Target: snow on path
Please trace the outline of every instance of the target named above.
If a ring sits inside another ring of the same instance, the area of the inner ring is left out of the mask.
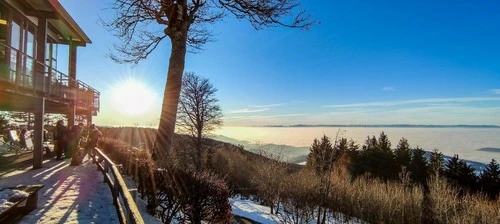
[[[42,184],[46,185],[38,192],[38,208],[33,211],[22,219],[20,223],[66,223],[70,224],[79,223],[119,223],[117,214],[113,204],[110,190],[107,184],[103,182],[103,178],[101,173],[97,171],[96,165],[87,160],[81,166],[69,166],[70,160],[60,161],[45,161],[43,168],[34,170],[30,168],[6,174],[1,177],[0,182],[0,188],[15,186],[21,184]]]

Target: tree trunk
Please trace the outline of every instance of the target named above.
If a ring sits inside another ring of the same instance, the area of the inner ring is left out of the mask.
[[[196,157],[197,157],[195,161],[196,161],[196,167],[198,172],[200,172],[203,170],[202,161],[202,136],[201,129],[198,129],[197,133],[196,152]]]
[[[182,76],[184,71],[186,50],[186,43],[185,38],[174,39],[171,39],[172,46],[167,78],[166,86],[165,88],[160,119],[159,126],[153,152],[153,158],[157,161],[162,161],[166,156],[170,152],[173,140],[176,120],[177,111],[181,88],[182,82]]]
[[[318,224],[320,224],[321,220],[321,205],[319,205],[318,208],[317,223]]]

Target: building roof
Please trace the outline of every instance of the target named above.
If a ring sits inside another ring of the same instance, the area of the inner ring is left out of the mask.
[[[81,28],[61,5],[58,0],[22,0],[18,1],[25,7],[25,13],[29,16],[40,18],[46,18],[48,22],[48,26],[57,32],[59,38],[58,42],[67,44],[71,43],[82,46],[84,46],[88,43],[92,43],[90,39]]]

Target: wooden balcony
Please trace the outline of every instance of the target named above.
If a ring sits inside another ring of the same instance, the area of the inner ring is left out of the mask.
[[[75,113],[79,115],[86,115],[95,116],[99,110],[100,104],[100,93],[96,90],[82,81],[71,78],[65,74],[39,61],[32,57],[2,43],[0,43],[0,54],[5,54],[5,60],[0,62],[0,110],[11,111],[19,111],[30,112],[35,110],[36,104],[36,100],[45,97],[45,112],[52,113],[67,114],[70,107],[75,106]]]

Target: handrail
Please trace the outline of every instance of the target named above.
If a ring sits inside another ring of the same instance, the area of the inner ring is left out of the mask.
[[[113,202],[117,210],[118,216],[121,224],[122,223],[143,224],[144,222],[141,216],[134,199],[130,193],[117,167],[100,149],[94,148],[91,156],[99,171],[101,171],[104,177],[104,181],[107,182],[111,190],[113,197]],[[125,205],[126,212],[124,211],[121,202]],[[111,172],[111,177],[109,174],[109,169]],[[123,201],[118,201],[121,199]]]
[[[38,91],[55,96],[61,99],[76,100],[77,105],[89,107],[96,111],[99,111],[99,102],[100,92],[83,82],[79,80],[72,78],[52,67],[44,63],[37,60],[33,57],[12,47],[0,42],[0,49],[4,47],[5,58],[8,59],[5,63],[9,63],[6,70],[0,72],[0,80],[6,81],[12,83],[18,88],[20,87],[34,92]],[[1,76],[4,71],[5,75]],[[70,88],[74,85],[74,89]]]

